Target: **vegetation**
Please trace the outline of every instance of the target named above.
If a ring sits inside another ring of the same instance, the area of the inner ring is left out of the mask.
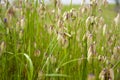
[[[87,4],[77,5],[73,5],[71,4],[67,6],[61,4],[59,0],[55,0],[54,5],[46,4],[45,5],[44,0],[40,3],[33,1],[35,0],[28,1],[24,1],[20,0],[15,2],[11,5],[7,1],[5,5],[0,4],[0,80],[119,80],[120,78],[120,30],[119,22],[120,18],[120,13],[116,14],[114,11],[114,5],[109,5],[105,2],[97,2],[97,0],[91,0],[91,3],[86,5]],[[106,0],[99,0],[104,1]]]

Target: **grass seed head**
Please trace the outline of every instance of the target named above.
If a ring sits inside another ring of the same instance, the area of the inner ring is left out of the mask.
[[[119,55],[120,51],[120,47],[119,46],[115,46],[113,49],[113,54],[111,56],[111,61],[114,63],[119,60],[120,60],[120,53]]]
[[[84,15],[88,10],[86,6],[85,6],[81,8],[81,13]]]
[[[91,62],[91,59],[95,57],[96,53],[95,46],[95,44],[91,44],[88,50],[88,54],[87,58],[88,62]]]
[[[64,32],[64,35],[70,38],[71,37],[73,37],[68,33]]]
[[[36,50],[37,47],[37,43],[35,41],[34,43],[34,47]]]
[[[100,72],[99,77],[99,79],[102,80],[114,80],[114,72],[112,68],[111,69],[107,69],[105,68]]]
[[[82,7],[85,3],[85,0],[82,0],[81,3]]]
[[[38,74],[37,80],[44,80],[44,75],[43,71],[39,71]]]
[[[105,23],[104,19],[105,18],[101,17],[99,18],[99,22],[98,22],[100,26],[100,29]]]
[[[72,20],[75,20],[76,19],[78,15],[77,11],[73,8],[70,10],[70,12]]]
[[[39,57],[41,53],[39,49],[38,49],[34,51],[34,55],[35,57]]]
[[[19,20],[16,24],[16,28],[15,26],[16,32],[19,32],[20,28],[20,25]]]
[[[48,33],[51,34],[54,32],[54,25],[50,25],[48,29]]]
[[[87,44],[89,48],[92,43],[93,45],[93,35],[92,34],[88,34],[87,37]]]
[[[87,80],[96,80],[95,77],[95,75],[91,73],[90,75],[89,73]]]
[[[57,63],[56,62],[56,58],[53,54],[52,56],[51,54],[50,59],[51,64]]]
[[[89,16],[86,20],[86,24],[87,30],[89,28],[92,23],[94,23],[94,16]]]
[[[20,30],[19,33],[19,39],[22,39],[24,31],[22,30]]]
[[[78,30],[77,29],[76,39],[79,43],[80,40],[80,32],[82,31]]]
[[[9,7],[6,14],[8,15],[15,16],[15,11],[12,5],[10,8]]]
[[[103,4],[106,8],[108,5],[108,1],[107,0],[103,0]]]
[[[99,61],[103,63],[105,63],[107,59],[106,56],[99,55],[98,58]]]
[[[63,22],[62,18],[61,20],[60,18],[57,23],[57,26],[60,28],[64,27]]]
[[[23,17],[20,21],[20,25],[22,30],[24,30],[25,19]]]
[[[6,45],[4,41],[2,41],[0,45],[0,57],[5,50],[6,46]]]
[[[65,21],[69,19],[69,13],[68,12],[64,12],[63,17],[64,22]]]
[[[91,17],[89,16],[86,20],[86,27],[88,27],[90,25],[91,21]]]
[[[118,13],[116,17],[114,19],[115,26],[119,26],[118,25],[120,22],[120,13]]]
[[[114,54],[119,54],[120,52],[120,46],[116,46],[115,48],[114,46],[113,53]]]
[[[111,69],[109,69],[110,75],[110,79],[113,80],[114,80],[114,71],[111,67]]]
[[[9,34],[10,32],[10,28],[7,27],[6,30],[6,34]]]
[[[108,25],[104,24],[103,29],[103,35],[104,37],[107,31],[106,30],[107,26]]]
[[[62,46],[63,48],[67,48],[69,43],[67,38],[70,37],[71,37],[71,35],[63,33],[59,33],[58,31],[57,36],[58,34],[57,41],[58,39],[58,44]]]

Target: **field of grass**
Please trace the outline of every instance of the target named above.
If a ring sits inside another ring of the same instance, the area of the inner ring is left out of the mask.
[[[67,5],[62,5],[58,2],[53,5],[47,5],[42,2],[41,4],[30,1],[28,2],[22,2],[16,1],[14,5],[7,4],[5,5],[0,4],[0,80],[119,80],[120,78],[120,24],[119,26],[120,15],[114,11],[114,5],[103,5],[101,6],[95,2],[91,3],[91,5],[71,5],[73,4]]]

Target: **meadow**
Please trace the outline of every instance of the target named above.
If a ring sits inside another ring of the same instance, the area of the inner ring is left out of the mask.
[[[111,4],[108,4],[104,2],[98,3],[97,0],[91,0],[91,4],[73,5],[72,3],[69,5],[62,5],[58,0],[50,4],[45,4],[44,1],[40,3],[33,1],[35,0],[25,1],[20,0],[15,2],[11,5],[7,1],[5,5],[0,4],[0,80],[120,80],[120,14],[114,11],[115,5]]]

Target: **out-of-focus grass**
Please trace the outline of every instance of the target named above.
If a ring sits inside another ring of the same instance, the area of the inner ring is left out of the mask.
[[[12,10],[7,13],[11,14],[9,15],[6,14],[8,10],[9,9],[4,9],[1,7],[2,10],[0,19],[0,52],[1,50],[0,57],[0,76],[2,80],[43,80],[79,80],[77,79],[83,80],[87,80],[88,76],[97,78],[94,80],[99,80],[99,75],[101,71],[105,68],[109,73],[109,69],[114,68],[115,76],[116,80],[120,73],[116,71],[120,65],[119,66],[119,61],[115,60],[115,62],[111,63],[111,56],[112,56],[114,52],[114,48],[119,45],[119,32],[117,32],[119,28],[117,25],[118,29],[113,26],[113,20],[116,15],[114,11],[114,5],[109,5],[106,7],[102,7],[102,13],[90,11],[90,12],[95,13],[94,16],[89,15],[89,12],[85,11],[82,13],[79,8],[82,6],[78,5],[67,5],[69,6],[63,5],[62,8],[61,13],[59,12],[59,8],[56,7],[56,8],[52,5],[46,5],[42,4],[36,5],[32,3],[23,3],[22,5],[22,9],[21,14],[18,11],[16,15],[11,17]],[[69,15],[68,20],[63,18],[63,14],[67,11]],[[16,23],[22,19],[20,18],[24,19],[24,25],[20,23],[21,24]],[[99,19],[99,17],[102,17],[102,15],[104,19],[103,23]],[[87,24],[87,18],[89,18],[89,16],[91,21]],[[104,23],[108,25],[108,28],[104,27]],[[23,16],[17,17],[15,16],[18,15],[18,14]],[[93,19],[97,17],[98,21]],[[6,18],[9,21],[5,21]],[[20,54],[22,53],[27,53],[25,54]],[[109,75],[106,77],[109,78]],[[23,27],[25,28],[20,28]]]
[[[117,12],[115,10],[115,5],[111,4],[107,6],[102,8],[103,9],[102,12],[103,12],[102,15],[105,19],[105,22],[109,24],[111,24],[116,16],[117,14]]]

